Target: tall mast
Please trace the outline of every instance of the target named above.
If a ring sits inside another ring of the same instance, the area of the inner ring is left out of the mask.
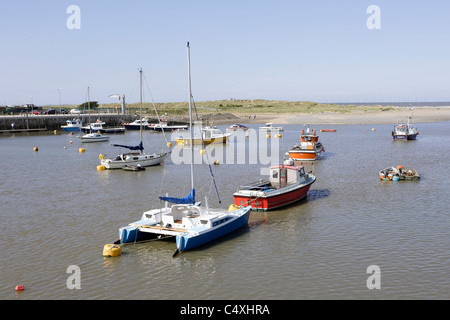
[[[142,144],[142,68],[139,69],[140,77],[140,116],[140,141]],[[140,150],[141,155],[142,154],[142,150]]]
[[[189,100],[189,109],[190,129],[190,133],[191,165],[191,189],[195,188],[194,187],[194,172],[193,167],[194,163],[193,138],[192,114],[192,107],[191,103],[192,97],[191,89],[190,58],[190,49],[189,42],[187,42],[187,50],[188,70],[188,80]]]

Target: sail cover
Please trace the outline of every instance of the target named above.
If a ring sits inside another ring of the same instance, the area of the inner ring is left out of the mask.
[[[190,194],[185,197],[181,198],[169,197],[159,197],[161,200],[177,204],[191,204],[195,203],[195,189],[191,189],[191,190]]]
[[[138,146],[129,146],[116,144],[112,144],[112,146],[118,147],[122,147],[127,148],[131,150],[141,150],[141,152],[144,148],[143,147],[142,140]]]

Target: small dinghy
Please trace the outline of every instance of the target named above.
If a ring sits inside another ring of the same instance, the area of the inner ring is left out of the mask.
[[[140,164],[136,165],[132,165],[128,164],[121,168],[124,170],[129,171],[138,171],[145,170],[145,167],[142,167]]]
[[[394,181],[405,180],[420,180],[420,176],[417,171],[418,170],[412,169],[406,169],[402,166],[398,166],[396,167],[389,167],[385,169],[384,169],[379,172],[380,180]]]

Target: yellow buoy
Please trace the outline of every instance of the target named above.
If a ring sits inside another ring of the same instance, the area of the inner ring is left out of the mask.
[[[237,210],[241,208],[240,206],[233,204],[231,204],[228,209],[228,211],[233,211]]]
[[[214,162],[214,165],[219,165],[220,164],[219,160],[214,160],[213,164]]]
[[[375,128],[370,129],[373,131],[375,131]]]
[[[54,134],[56,135],[57,134],[57,130],[54,130]]]
[[[277,137],[280,138],[282,137],[282,134],[278,134]]]
[[[119,256],[121,253],[121,247],[115,244],[106,244],[103,249],[103,256],[108,257],[112,257]]]
[[[82,153],[86,152],[85,151],[85,148],[79,148],[79,152]]]
[[[107,168],[103,165],[98,165],[97,167],[97,171],[105,170]]]
[[[203,155],[205,152],[204,148],[203,150],[202,148],[200,151],[200,155],[201,153]]]
[[[267,133],[266,138],[270,138],[270,134],[268,134]]]
[[[33,150],[33,151],[37,152],[38,151],[38,147],[34,147]]]
[[[167,144],[168,147],[171,147],[172,145],[171,141],[170,143],[169,141]]]
[[[99,154],[99,159],[102,160],[104,159],[102,154]]]

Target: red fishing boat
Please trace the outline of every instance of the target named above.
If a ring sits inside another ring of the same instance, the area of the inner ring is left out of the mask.
[[[325,151],[323,145],[318,141],[319,137],[316,133],[316,130],[310,130],[309,126],[305,132],[302,128],[300,139],[301,137],[301,142],[290,149],[287,154],[289,158],[295,161],[311,161],[316,160],[320,157],[321,153]]]
[[[241,186],[239,190],[233,194],[235,205],[244,206],[251,205],[252,210],[258,210],[265,211],[274,209],[291,204],[300,200],[306,196],[312,184],[315,182],[316,178],[312,173],[306,173],[303,166],[294,165],[292,161],[287,160],[287,164],[274,166],[270,167],[270,175],[269,180],[256,182],[245,186]]]

